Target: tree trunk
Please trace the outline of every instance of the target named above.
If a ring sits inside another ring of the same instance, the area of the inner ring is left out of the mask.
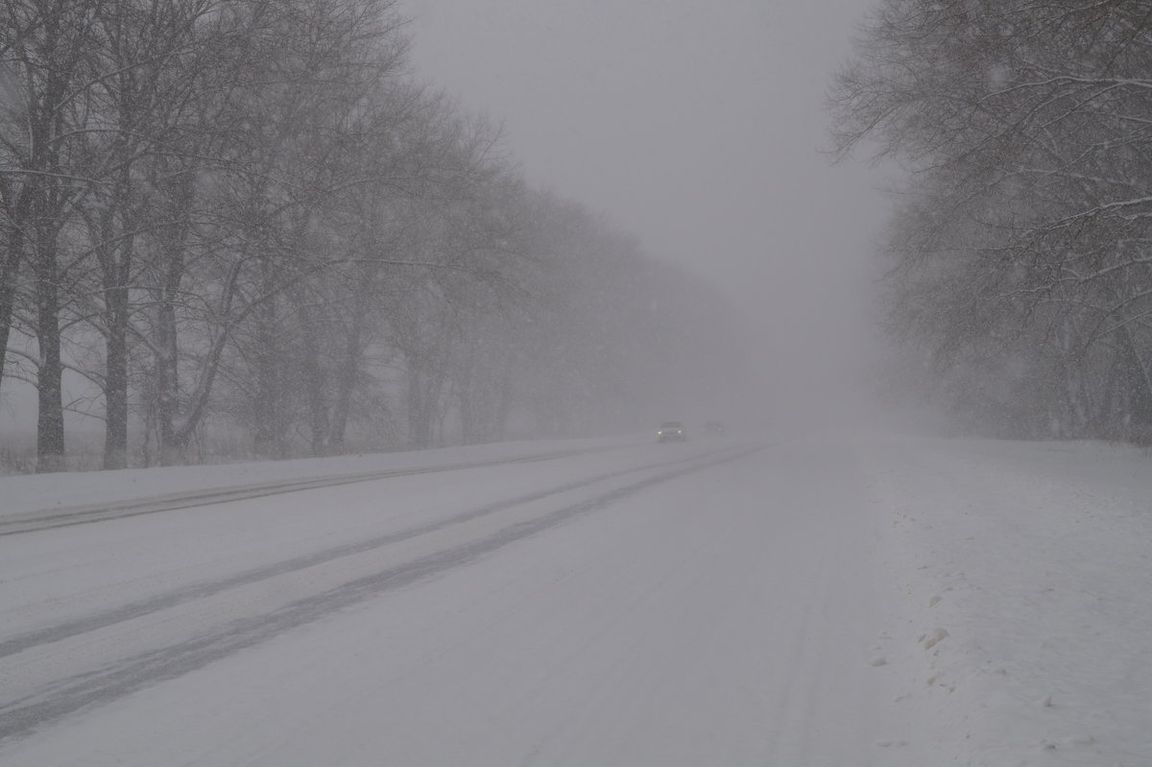
[[[1118,355],[1114,355],[1108,364],[1107,373],[1102,390],[1102,399],[1094,415],[1091,430],[1091,436],[1098,438],[1112,438],[1115,424],[1113,416],[1115,392],[1117,386],[1120,363]]]
[[[413,449],[426,449],[432,444],[433,410],[429,402],[430,398],[420,366],[410,358],[407,371],[408,387],[407,391],[408,446]]]
[[[351,320],[352,324],[347,337],[336,383],[336,395],[330,427],[329,442],[330,450],[337,454],[343,452],[344,448],[352,395],[354,390],[363,350],[362,341],[364,318],[362,291],[358,290],[355,297]]]
[[[222,355],[230,337],[231,325],[226,319],[217,331],[206,354],[197,383],[189,396],[183,421],[171,430],[171,441],[168,447],[173,454],[181,457],[202,421],[207,410],[215,379],[219,372]],[[217,310],[220,317],[229,317],[238,289],[238,284],[242,269],[242,261],[237,261],[232,267],[222,289],[222,296]],[[175,382],[175,369],[176,361],[175,336],[173,332],[171,354],[166,354],[165,358],[172,366],[172,381]],[[246,316],[252,308],[251,304],[241,315]]]
[[[104,215],[98,236],[97,251],[100,255],[104,294],[104,316],[106,351],[106,364],[104,386],[106,410],[105,437],[103,469],[118,469],[127,467],[128,437],[128,346],[127,339],[130,305],[128,283],[133,255],[133,239],[130,233],[134,224],[127,209],[129,203],[127,191],[129,183],[127,165],[112,203]],[[115,221],[118,211],[123,223],[118,233]]]
[[[174,265],[170,263],[166,283],[157,313],[156,349],[153,392],[157,424],[159,456],[161,465],[173,465],[182,462],[184,445],[177,442],[174,422],[179,405],[178,354],[178,342],[175,303],[175,291],[179,287],[181,268],[177,273],[173,282]]]
[[[260,306],[256,327],[257,348],[254,354],[256,389],[253,400],[253,450],[258,455],[270,458],[286,457],[287,452],[287,420],[290,404],[287,400],[284,357],[285,352],[279,336],[278,317],[279,302],[274,296]],[[263,295],[270,295],[274,289],[270,275],[272,265],[266,264],[262,267],[266,271]]]
[[[157,308],[155,336],[153,340],[154,368],[153,394],[160,464],[173,465],[183,462],[187,440],[179,440],[175,422],[180,409],[179,366],[179,334],[177,320],[177,308],[185,275],[185,253],[190,227],[189,217],[195,196],[194,175],[190,169],[185,168],[170,184],[166,214],[174,223],[162,229],[162,276],[155,298]]]
[[[1140,357],[1130,326],[1126,325],[1119,330],[1128,358],[1128,370],[1125,378],[1129,389],[1129,415],[1131,424],[1141,426],[1152,425],[1152,375]]]
[[[56,249],[56,230],[54,222],[45,220],[47,204],[43,197],[40,201],[40,219],[37,223],[37,247],[35,267],[36,277],[37,323],[36,331],[39,349],[39,366],[37,380],[38,398],[37,453],[37,472],[59,471],[65,469],[65,449],[63,411],[61,343],[59,324],[59,273]]]
[[[29,210],[32,227],[36,309],[36,333],[39,350],[37,379],[38,399],[37,449],[37,472],[61,471],[65,465],[60,317],[58,242],[63,204],[59,183],[48,176],[35,182],[30,194]],[[27,94],[29,109],[27,117],[32,154],[28,164],[30,168],[51,173],[59,171],[59,145],[54,139],[65,133],[65,121],[61,106],[73,70],[70,64],[60,60],[55,67],[47,67],[42,81],[32,85]],[[61,52],[61,26],[66,20],[62,15],[50,14],[45,18],[41,48],[46,57],[57,58]]]
[[[118,469],[127,467],[128,437],[128,347],[127,343],[128,301],[128,289],[123,285],[106,287],[105,296],[106,342],[106,368],[104,386],[106,406],[105,442],[103,460],[103,469]]]
[[[328,410],[324,395],[324,373],[320,358],[320,342],[316,316],[303,290],[296,290],[296,297],[303,353],[302,367],[309,420],[310,452],[314,457],[324,455],[329,428]]]
[[[6,360],[6,352],[10,335],[12,317],[15,305],[15,295],[17,279],[24,252],[24,241],[22,227],[23,221],[14,222],[8,231],[7,250],[0,262],[0,386],[2,386]]]
[[[457,377],[457,398],[459,410],[461,441],[465,444],[473,444],[481,442],[482,421],[480,397],[477,391],[477,368],[474,349],[470,347],[468,352],[460,363],[460,371]]]
[[[501,376],[499,400],[492,437],[494,441],[503,441],[507,435],[508,421],[512,407],[514,392],[512,381],[512,372],[513,368],[511,359],[506,359]]]

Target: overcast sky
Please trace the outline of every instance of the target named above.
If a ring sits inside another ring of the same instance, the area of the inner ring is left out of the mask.
[[[763,330],[763,355],[781,370],[779,383],[788,392],[853,380],[868,339],[864,330],[868,288],[864,273],[887,206],[876,173],[859,164],[832,167],[821,150],[827,147],[826,91],[832,74],[848,52],[853,28],[872,3],[866,0],[403,0],[412,22],[416,71],[504,126],[509,147],[530,180],[588,204],[639,237],[652,255],[687,263],[714,276],[741,303],[756,312]]]

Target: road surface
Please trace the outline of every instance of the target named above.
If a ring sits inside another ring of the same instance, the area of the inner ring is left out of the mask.
[[[888,668],[882,645],[901,620],[899,585],[890,568],[890,515],[878,500],[866,450],[849,443],[806,441],[747,444],[720,439],[676,445],[617,446],[530,462],[517,461],[392,476],[36,530],[0,537],[0,763],[9,767],[67,765],[777,765],[793,767],[926,764],[914,715],[896,703],[906,682]]]

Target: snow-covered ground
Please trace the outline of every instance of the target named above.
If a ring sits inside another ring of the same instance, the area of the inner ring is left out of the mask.
[[[942,731],[949,733],[938,761],[945,764],[1135,766],[1152,764],[1152,457],[1135,449],[1091,443],[1029,443],[917,440],[892,442],[869,450],[868,461],[882,509],[892,511],[891,560],[896,563],[911,612],[889,643],[905,648],[893,652],[904,663],[910,691],[900,704],[929,709]],[[919,651],[907,651],[907,638],[915,635]]]
[[[1152,471],[1140,452],[1091,444],[1052,445],[826,436],[749,446],[721,438],[678,445],[573,443],[472,448],[466,456],[413,456],[302,464],[275,476],[189,474],[171,482],[141,477],[138,496],[408,467],[439,469],[0,537],[0,765],[778,765],[785,767],[972,765],[1144,765],[1152,763],[1152,595]],[[0,505],[17,479],[23,512],[77,505],[77,476],[0,479]],[[98,500],[129,503],[134,491],[124,483]],[[533,450],[552,458],[526,463]]]
[[[0,518],[33,514],[63,509],[81,509],[127,501],[148,501],[192,493],[308,479],[348,477],[374,473],[444,469],[475,463],[488,463],[613,448],[638,443],[637,437],[502,443],[445,448],[412,452],[378,453],[328,458],[254,462],[186,467],[165,467],[99,472],[73,472],[46,476],[28,475],[0,477]]]

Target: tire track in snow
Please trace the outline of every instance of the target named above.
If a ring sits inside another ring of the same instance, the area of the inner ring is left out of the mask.
[[[222,592],[343,558],[368,552],[490,515],[521,505],[631,474],[698,461],[700,454],[670,461],[663,461],[601,474],[497,502],[413,527],[299,556],[244,571],[218,580],[190,585],[56,625],[33,630],[0,641],[0,660],[37,646],[67,639],[193,601],[213,596]],[[702,455],[706,457],[716,455],[714,451]]]
[[[0,706],[0,741],[24,737],[86,707],[116,700],[151,685],[183,675],[297,627],[320,620],[340,610],[388,592],[470,564],[513,543],[534,536],[580,516],[603,509],[655,485],[760,452],[763,446],[724,449],[693,458],[645,467],[649,471],[671,465],[688,463],[528,520],[509,525],[492,534],[461,545],[444,549],[354,580],[324,592],[292,602],[272,612],[238,619],[200,636],[140,654],[105,667],[47,684],[45,691]],[[574,489],[643,469],[633,469],[574,483]],[[518,500],[520,504],[565,491],[557,489]],[[473,518],[489,507],[468,512]]]
[[[213,505],[303,491],[407,476],[553,460],[591,453],[620,449],[617,446],[565,450],[508,459],[483,460],[442,465],[385,470],[342,475],[314,477],[190,492],[88,506],[36,511],[0,518],[0,537],[44,531],[58,528]]]

